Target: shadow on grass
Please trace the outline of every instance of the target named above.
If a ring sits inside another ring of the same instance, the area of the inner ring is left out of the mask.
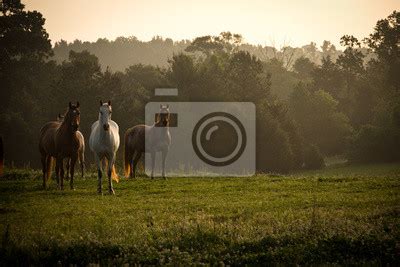
[[[320,237],[313,237],[309,235],[299,236],[282,236],[278,237],[268,236],[256,242],[245,242],[237,243],[228,238],[221,238],[217,233],[211,232],[195,231],[170,241],[160,242],[153,241],[142,244],[132,244],[127,246],[86,241],[74,241],[66,244],[52,240],[38,240],[32,246],[22,247],[11,240],[8,226],[3,235],[0,251],[0,265],[54,265],[58,264],[67,265],[73,264],[86,265],[90,263],[98,263],[102,265],[121,265],[126,263],[150,265],[159,264],[214,264],[244,265],[286,264],[290,265],[303,264],[361,264],[396,265],[400,264],[396,244],[398,239],[372,235],[360,237],[356,239],[344,236]]]

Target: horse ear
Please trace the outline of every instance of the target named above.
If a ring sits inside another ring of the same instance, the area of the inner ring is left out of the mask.
[[[71,110],[72,106],[72,103],[70,101],[69,103],[69,107]]]
[[[78,100],[76,106],[78,109],[80,106],[80,104]]]
[[[100,106],[104,105],[103,104],[102,100],[100,100]]]
[[[168,105],[167,103],[166,108],[169,109],[169,104]]]
[[[111,100],[109,100],[108,103],[109,106],[111,106]]]

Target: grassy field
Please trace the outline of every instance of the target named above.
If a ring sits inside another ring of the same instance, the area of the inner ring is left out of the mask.
[[[115,186],[116,196],[97,195],[95,174],[76,180],[76,190],[57,191],[53,180],[50,190],[41,190],[40,172],[10,169],[0,181],[0,233],[2,237],[0,252],[1,264],[60,264],[74,263],[83,264],[94,263],[119,265],[125,263],[154,264],[195,264],[199,263],[220,264],[316,264],[327,263],[350,264],[400,264],[400,164],[388,164],[350,167],[333,167],[320,171],[302,172],[284,176],[260,175],[249,178],[170,178],[166,180],[142,178],[122,181]]]

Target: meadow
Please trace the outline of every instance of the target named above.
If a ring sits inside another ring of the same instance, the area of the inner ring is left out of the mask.
[[[400,164],[376,164],[357,166],[337,166],[318,171],[299,172],[286,175],[274,175],[262,174],[245,178],[173,178],[152,180],[148,178],[128,179],[122,178],[119,184],[115,184],[116,196],[96,194],[96,172],[89,173],[83,178],[77,178],[75,183],[76,191],[71,191],[68,187],[63,191],[57,190],[54,180],[50,184],[50,189],[42,190],[40,171],[9,169],[0,181],[0,232],[1,236],[0,265],[31,264],[49,265],[62,264],[82,264],[121,265],[126,263],[147,265],[170,264],[174,265],[205,264],[219,265],[270,264],[400,264]]]

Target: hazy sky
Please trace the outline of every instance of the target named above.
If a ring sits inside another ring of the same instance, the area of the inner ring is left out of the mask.
[[[109,39],[114,39],[119,36],[135,36],[141,40],[148,41],[154,36],[170,37],[175,40],[190,39],[205,35],[216,35],[223,31],[229,31],[242,34],[246,42],[254,44],[269,45],[274,43],[278,48],[284,43],[293,46],[301,46],[315,40],[319,46],[323,40],[328,40],[337,45],[341,36],[345,34],[352,34],[360,38],[366,37],[372,30],[377,20],[387,17],[392,11],[400,9],[400,0],[263,0],[202,0],[198,1],[182,0],[71,0],[29,0],[24,2],[28,10],[39,10],[47,20],[45,26],[53,43],[62,39],[69,41],[76,39],[92,41],[105,37]]]

